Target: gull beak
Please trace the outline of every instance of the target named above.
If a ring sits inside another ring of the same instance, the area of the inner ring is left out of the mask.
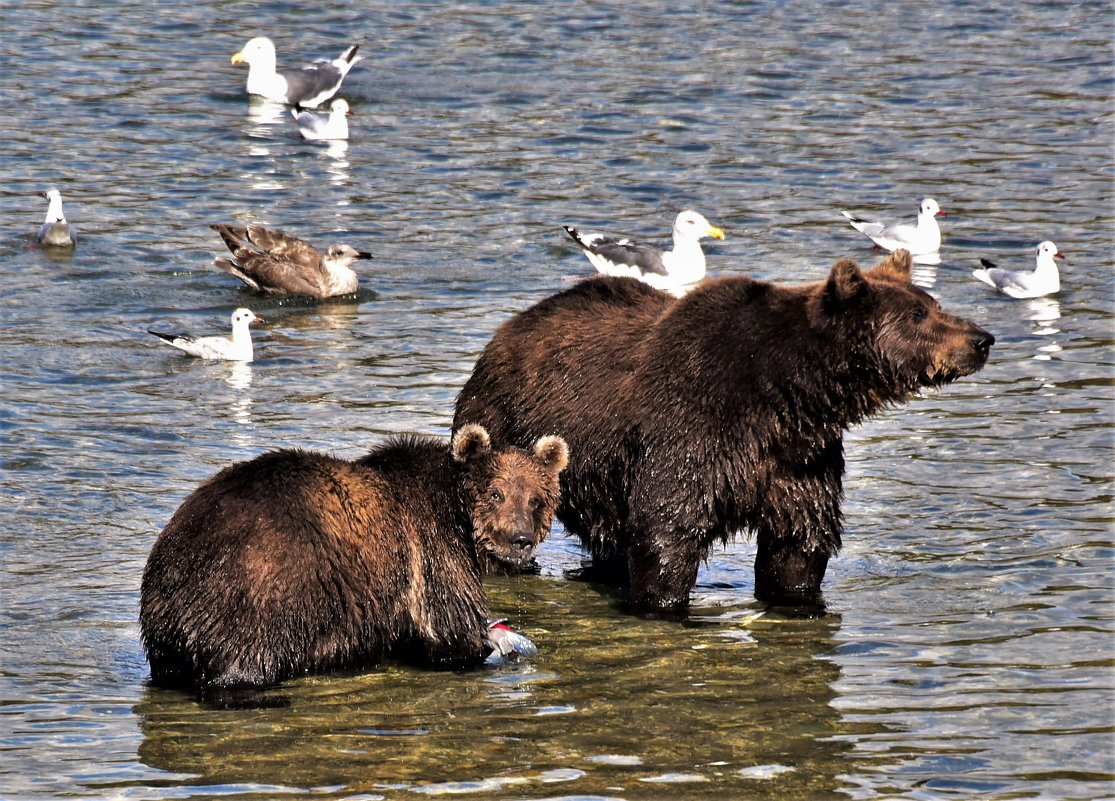
[[[244,62],[243,51],[239,51],[231,57],[231,64],[235,65]]]
[[[719,240],[723,240],[725,237],[724,231],[719,227],[710,225],[706,235]]]
[[[1053,257],[1054,259],[1058,259],[1065,260],[1065,258],[1063,254],[1059,252],[1056,252]]]
[[[357,259],[373,259],[373,255],[369,252],[357,252]]]
[[[939,210],[934,216],[941,217],[948,217],[947,213],[943,210]]]

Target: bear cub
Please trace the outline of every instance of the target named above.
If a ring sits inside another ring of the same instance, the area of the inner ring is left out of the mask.
[[[455,666],[481,662],[497,639],[488,632],[489,609],[481,578],[485,565],[521,567],[548,533],[559,494],[559,475],[569,460],[567,444],[556,435],[537,438],[530,450],[494,449],[484,428],[470,425],[457,431],[449,444],[431,437],[397,436],[354,462],[302,450],[276,450],[226,468],[193,491],[155,541],[142,578],[140,613],[142,637],[155,684],[195,688],[203,695],[231,690],[264,688],[303,673],[370,667],[388,657],[430,665]]]

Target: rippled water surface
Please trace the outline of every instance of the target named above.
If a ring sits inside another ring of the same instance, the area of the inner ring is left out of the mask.
[[[1,439],[0,794],[3,798],[424,798],[1098,798],[1115,794],[1112,500],[1113,184],[1112,5],[1096,3],[727,3],[66,3],[0,0],[4,148],[0,149],[0,426]],[[847,437],[846,546],[826,575],[827,616],[804,620],[767,611],[753,599],[752,546],[744,540],[712,555],[685,622],[630,617],[600,588],[563,578],[581,552],[557,532],[543,551],[541,576],[490,579],[491,603],[540,645],[532,662],[456,675],[389,665],[363,674],[306,678],[282,686],[286,707],[214,711],[179,693],[150,688],[137,625],[139,578],[153,538],[195,484],[230,462],[285,444],[355,455],[389,431],[448,432],[454,396],[500,321],[592,270],[559,229],[563,222],[663,239],[677,210],[695,206],[728,233],[708,248],[710,271],[794,282],[818,280],[837,257],[877,258],[838,210],[910,220],[924,195],[945,207],[943,261],[916,276],[950,310],[979,322],[999,339],[983,372],[868,421]],[[356,297],[323,304],[257,299],[208,265],[222,247],[208,223],[262,221],[322,244],[341,240],[375,252]],[[301,142],[287,115],[249,104],[231,54],[260,32],[275,38],[282,63],[299,64],[359,41],[366,56],[344,85],[355,114],[347,147]],[[147,327],[219,331],[238,304],[262,315],[253,365],[194,362],[148,336]],[[1044,238],[1067,254],[1061,294],[1035,302],[1004,299],[969,276],[981,256],[1027,269]],[[46,203],[32,193],[56,185],[81,239],[72,256],[45,252],[33,243]]]

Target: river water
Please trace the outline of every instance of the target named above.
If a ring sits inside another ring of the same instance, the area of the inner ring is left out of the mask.
[[[1112,473],[1115,209],[1113,202],[1113,14],[1110,2],[1054,3],[721,2],[335,3],[0,2],[4,148],[0,149],[0,510],[0,798],[311,798],[718,799],[785,798],[1094,798],[1115,796]],[[179,693],[150,687],[137,624],[139,580],[152,540],[191,489],[225,464],[279,446],[305,446],[354,457],[389,432],[448,433],[455,394],[499,322],[592,270],[560,230],[563,222],[661,240],[680,208],[697,207],[728,234],[707,248],[710,271],[796,283],[819,279],[839,256],[875,261],[869,242],[846,225],[838,210],[909,221],[925,195],[944,207],[942,261],[917,277],[945,305],[998,337],[985,370],[864,423],[847,437],[846,546],[825,577],[828,615],[804,620],[768,612],[753,599],[752,544],[742,540],[711,556],[685,622],[630,617],[601,588],[563,578],[582,556],[559,529],[541,552],[542,575],[488,580],[493,605],[540,646],[531,662],[457,674],[388,665],[359,675],[313,677],[284,684],[285,707],[214,711]],[[374,252],[356,297],[323,304],[257,298],[208,265],[223,249],[209,222],[269,223],[323,245],[340,240]],[[230,57],[252,34],[276,39],[282,64],[299,64],[359,42],[366,57],[345,81],[353,134],[346,147],[301,142],[290,119],[249,103]],[[147,327],[219,332],[240,304],[262,316],[252,365],[195,362],[145,334]],[[970,277],[981,256],[1026,269],[1045,238],[1066,254],[1061,294],[1034,302],[1004,299]],[[71,256],[35,246],[48,186],[58,186],[81,239]]]

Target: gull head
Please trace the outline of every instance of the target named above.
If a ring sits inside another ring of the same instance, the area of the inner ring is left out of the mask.
[[[354,261],[358,259],[372,259],[372,253],[359,251],[350,246],[342,244],[334,244],[329,247],[325,255],[325,259],[330,262],[345,266],[349,265]]]
[[[921,201],[919,208],[919,217],[926,217],[930,218],[938,216],[948,216],[940,208],[936,200],[928,197]]]
[[[257,37],[248,41],[242,49],[231,57],[231,64],[247,63],[250,65],[254,63],[265,63],[269,61],[274,64],[276,57],[275,47],[271,40],[266,37]]]
[[[263,320],[255,315],[250,309],[244,307],[235,309],[231,316],[231,321],[234,328],[242,327],[246,327],[254,322],[263,322]]]
[[[1037,255],[1040,260],[1044,255],[1050,259],[1064,259],[1064,256],[1059,251],[1054,242],[1046,240],[1040,243],[1037,247]]]
[[[674,236],[698,240],[704,237],[711,237],[722,241],[725,235],[722,229],[713,225],[700,213],[692,210],[684,210],[677,216],[674,226]]]

